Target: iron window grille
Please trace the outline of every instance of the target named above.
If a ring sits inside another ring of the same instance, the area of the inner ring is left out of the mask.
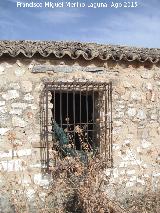
[[[46,82],[43,90],[41,96],[41,142],[43,149],[41,153],[43,162],[49,170],[50,162],[50,156],[49,151],[51,147],[53,149],[55,143],[57,143],[55,134],[55,130],[54,125],[62,130],[65,135],[65,141],[67,137],[67,139],[69,144],[72,149],[77,150],[82,150],[88,153],[100,153],[108,161],[109,165],[112,165],[112,83],[88,82]]]

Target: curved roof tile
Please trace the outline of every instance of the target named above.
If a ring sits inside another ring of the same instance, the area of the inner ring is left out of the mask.
[[[106,45],[91,43],[68,42],[41,41],[7,41],[3,40],[5,41],[0,41],[0,56],[7,54],[12,57],[17,57],[21,52],[25,57],[29,58],[33,57],[37,52],[43,57],[47,57],[53,55],[58,58],[62,58],[67,55],[72,59],[76,59],[82,56],[86,60],[91,60],[95,58],[98,58],[105,61],[110,59],[116,61],[124,60],[127,61],[136,61],[143,62],[147,61],[152,63],[156,63],[160,61],[160,49],[150,48],[140,48],[123,46],[113,45]]]

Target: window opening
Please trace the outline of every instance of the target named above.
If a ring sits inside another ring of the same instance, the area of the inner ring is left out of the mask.
[[[45,85],[42,96],[41,105],[42,105],[41,122],[41,140],[46,146],[46,151],[45,156],[46,158],[47,168],[49,168],[49,161],[50,159],[49,154],[49,150],[51,146],[53,148],[60,147],[64,155],[74,156],[76,152],[80,152],[82,151],[87,154],[94,154],[99,153],[103,155],[108,161],[112,162],[112,83],[78,82],[46,82]]]

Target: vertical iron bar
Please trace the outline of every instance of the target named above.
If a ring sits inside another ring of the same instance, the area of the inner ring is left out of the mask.
[[[42,119],[43,107],[42,108],[43,104],[42,99],[43,95],[42,97],[43,92],[43,90],[40,96],[40,143],[42,147],[43,145],[43,137],[42,139],[43,135],[43,123]],[[43,161],[43,151],[42,153],[43,147],[40,151],[41,159],[41,165]]]
[[[54,105],[53,105],[53,93],[51,92],[52,97],[50,102],[52,103],[52,109],[51,109],[51,113],[52,113],[51,115],[51,134],[52,134],[52,142],[53,142],[54,136],[53,136],[53,110],[54,110]],[[52,102],[51,101],[52,101]]]
[[[108,125],[109,129],[108,130],[108,144],[109,148],[108,157],[110,161],[111,149],[110,145],[111,147],[110,142],[110,83],[108,83],[108,103],[107,101],[108,109]]]
[[[69,139],[68,134],[69,128],[68,130],[69,126],[68,124],[69,122],[68,108],[68,83],[67,86],[67,136]]]
[[[93,107],[93,112],[92,116],[93,124],[93,128],[92,139],[93,149],[94,155],[95,153],[95,149],[96,145],[95,142],[96,144],[95,137],[95,96],[94,89],[94,85],[92,85],[92,94],[93,98],[92,96],[93,105],[92,103]]]
[[[81,104],[81,82],[79,85],[80,89],[79,87],[80,91],[80,122],[79,120],[80,124],[80,129],[82,129],[81,124],[81,110],[82,112],[81,107],[82,107]],[[81,135],[80,135],[80,139],[79,137],[80,143],[80,150],[82,150],[82,140]],[[80,133],[79,134],[82,134]]]
[[[42,116],[41,114],[42,118],[42,147],[43,145],[42,160],[43,166],[46,166],[46,150],[45,146],[46,148],[45,133],[45,100],[44,102],[45,94],[45,89],[43,89],[43,91],[42,95],[43,93],[42,98]]]
[[[88,140],[88,84],[86,82],[86,106],[87,120],[87,132],[86,130],[87,134],[87,145],[89,143]]]
[[[111,155],[110,157],[111,161],[111,167],[113,162],[112,161],[112,139],[113,141],[112,134],[112,127],[113,129],[112,124],[112,82],[110,82],[110,102],[111,112],[110,119],[111,127],[110,125],[111,131],[111,140],[110,141],[111,145],[110,143],[111,149],[110,153]]]
[[[60,84],[60,125],[62,129],[62,96],[61,83]]]
[[[53,126],[54,124],[55,120],[55,116],[56,106],[55,104],[56,102],[55,98],[56,100],[55,90],[55,86],[54,88],[54,110],[53,114],[54,112],[53,117]],[[54,138],[55,136],[55,129],[54,131]],[[54,126],[53,127],[54,130]]]
[[[42,117],[43,121],[43,144],[44,148],[43,152],[44,150],[43,155],[43,159],[44,163],[43,161],[45,167],[46,167],[46,165],[48,170],[47,161],[47,154],[46,156],[47,151],[46,148],[47,150],[46,137],[46,132],[45,134],[46,129],[45,124],[46,126],[46,119],[45,121],[46,113],[46,107],[45,103],[46,93],[46,88],[44,88],[43,95],[43,110],[42,115],[43,119]]]
[[[104,85],[104,89],[105,87],[104,92],[104,106],[105,104],[104,109],[105,123],[105,159],[106,161],[106,156],[107,152],[106,154],[107,149],[106,151],[107,147],[106,135],[108,134],[106,134],[107,128],[107,112],[106,99],[106,85]]]
[[[109,125],[108,124],[108,114],[109,110],[108,105],[108,95],[107,97],[108,91],[108,83],[105,87],[106,90],[105,95],[105,99],[106,109],[106,113],[105,118],[106,116],[106,122],[105,120],[106,124],[106,131],[105,129],[106,133],[106,147],[107,151],[106,149],[107,155],[107,161],[109,157],[108,155],[109,149],[108,142],[109,144],[108,137],[109,133],[108,132]]]
[[[74,128],[73,126],[74,130],[74,146],[76,149],[75,142],[75,82],[73,82],[73,117],[74,123],[73,121],[74,124]]]
[[[44,118],[43,120],[44,116],[44,89],[42,93],[43,94],[42,97],[42,109],[41,118],[42,116],[41,121],[42,119],[41,123],[42,121],[42,143],[44,147]],[[44,153],[43,152],[43,154],[44,154]],[[44,161],[44,158],[43,159]]]
[[[101,148],[101,143],[100,138],[101,140],[100,136],[101,132],[101,118],[100,114],[101,116],[100,111],[100,103],[101,105],[100,100],[100,88],[98,83],[98,108],[99,106],[98,112],[98,116],[99,120],[98,123],[99,121],[98,128],[98,140],[100,152],[100,155],[102,151]]]
[[[52,126],[53,132],[52,133],[53,137],[52,138],[54,143],[55,135],[54,123],[55,121],[55,109],[56,111],[55,106],[55,86],[53,85],[54,86],[53,89],[52,98],[53,96],[53,105],[52,118]]]
[[[48,86],[46,83],[46,124],[45,122],[46,133],[45,131],[46,136],[47,150],[47,167],[49,171],[49,150],[48,135]]]

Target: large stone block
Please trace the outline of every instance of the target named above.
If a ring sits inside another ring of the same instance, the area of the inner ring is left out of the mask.
[[[9,100],[19,98],[19,92],[16,90],[8,90],[7,93],[2,94],[2,96],[5,100]]]
[[[142,70],[140,73],[141,77],[145,79],[149,79],[153,77],[153,72],[150,70]]]
[[[133,175],[137,172],[134,170],[128,170],[126,171],[127,175]]]
[[[5,101],[0,101],[0,106],[4,106],[5,105]]]
[[[43,177],[41,173],[38,173],[34,175],[34,183],[41,186],[48,186],[50,182],[49,179],[50,181],[50,177]]]
[[[129,187],[133,187],[135,184],[136,183],[130,181],[126,183],[126,187],[129,188]]]
[[[11,150],[3,151],[1,151],[0,154],[0,158],[10,158],[17,157],[30,156],[32,152],[31,153],[31,149],[27,149],[13,150],[9,149]]]
[[[160,72],[156,72],[154,75],[154,80],[156,80],[160,81]]]
[[[135,116],[136,114],[136,108],[129,108],[127,112],[128,116],[131,117]]]
[[[13,114],[20,115],[22,114],[22,109],[16,108],[12,109],[14,110],[10,110],[9,114]]]
[[[5,71],[4,73],[5,69],[4,66],[0,65],[0,75],[5,74]]]
[[[153,90],[153,86],[152,83],[148,82],[144,82],[146,83],[143,83],[142,87],[143,91],[149,91],[147,90],[152,91]]]
[[[24,97],[25,102],[26,101],[30,101],[34,100],[34,97],[29,93],[27,93]]]
[[[132,91],[131,94],[130,98],[132,99],[130,100],[136,101],[140,101],[142,99],[142,95],[140,91]]]
[[[25,72],[25,70],[23,69],[17,68],[15,71],[15,75],[18,77],[23,76]]]
[[[0,135],[2,135],[2,136],[6,134],[4,133],[6,133],[11,129],[7,128],[0,128]]]
[[[39,73],[49,72],[48,71],[59,73],[57,72],[63,72],[68,73],[77,71],[88,72],[102,72],[104,71],[104,67],[97,67],[93,66],[83,67],[77,65],[73,66],[63,65],[36,65],[32,68],[32,72]]]
[[[132,86],[132,84],[128,81],[127,80],[123,82],[124,89],[125,88],[131,88]]]
[[[21,171],[23,170],[23,166],[22,166],[24,161],[19,159],[13,159],[15,160],[11,160],[7,161],[9,160],[1,161],[0,164],[0,170],[6,171],[8,172],[17,171]]]
[[[137,117],[137,118],[141,120],[145,120],[147,118],[146,114],[144,110],[138,110]]]
[[[1,106],[0,109],[0,114],[4,114],[7,113],[7,107],[5,106]]]
[[[9,86],[9,88],[17,90],[21,88],[20,87],[19,83],[13,82],[15,83],[10,83]]]
[[[145,139],[144,138],[141,142],[142,148],[149,148],[151,145],[151,143]]]
[[[28,105],[26,104],[28,103],[24,103],[16,102],[18,103],[13,103],[11,104],[12,108],[15,108],[26,109]]]
[[[21,88],[22,92],[23,92],[27,93],[32,91],[32,83],[29,81],[22,81],[21,84]]]
[[[22,119],[22,118],[16,116],[12,118],[12,123],[14,127],[22,127],[22,128],[26,126],[27,126],[27,122]]]

